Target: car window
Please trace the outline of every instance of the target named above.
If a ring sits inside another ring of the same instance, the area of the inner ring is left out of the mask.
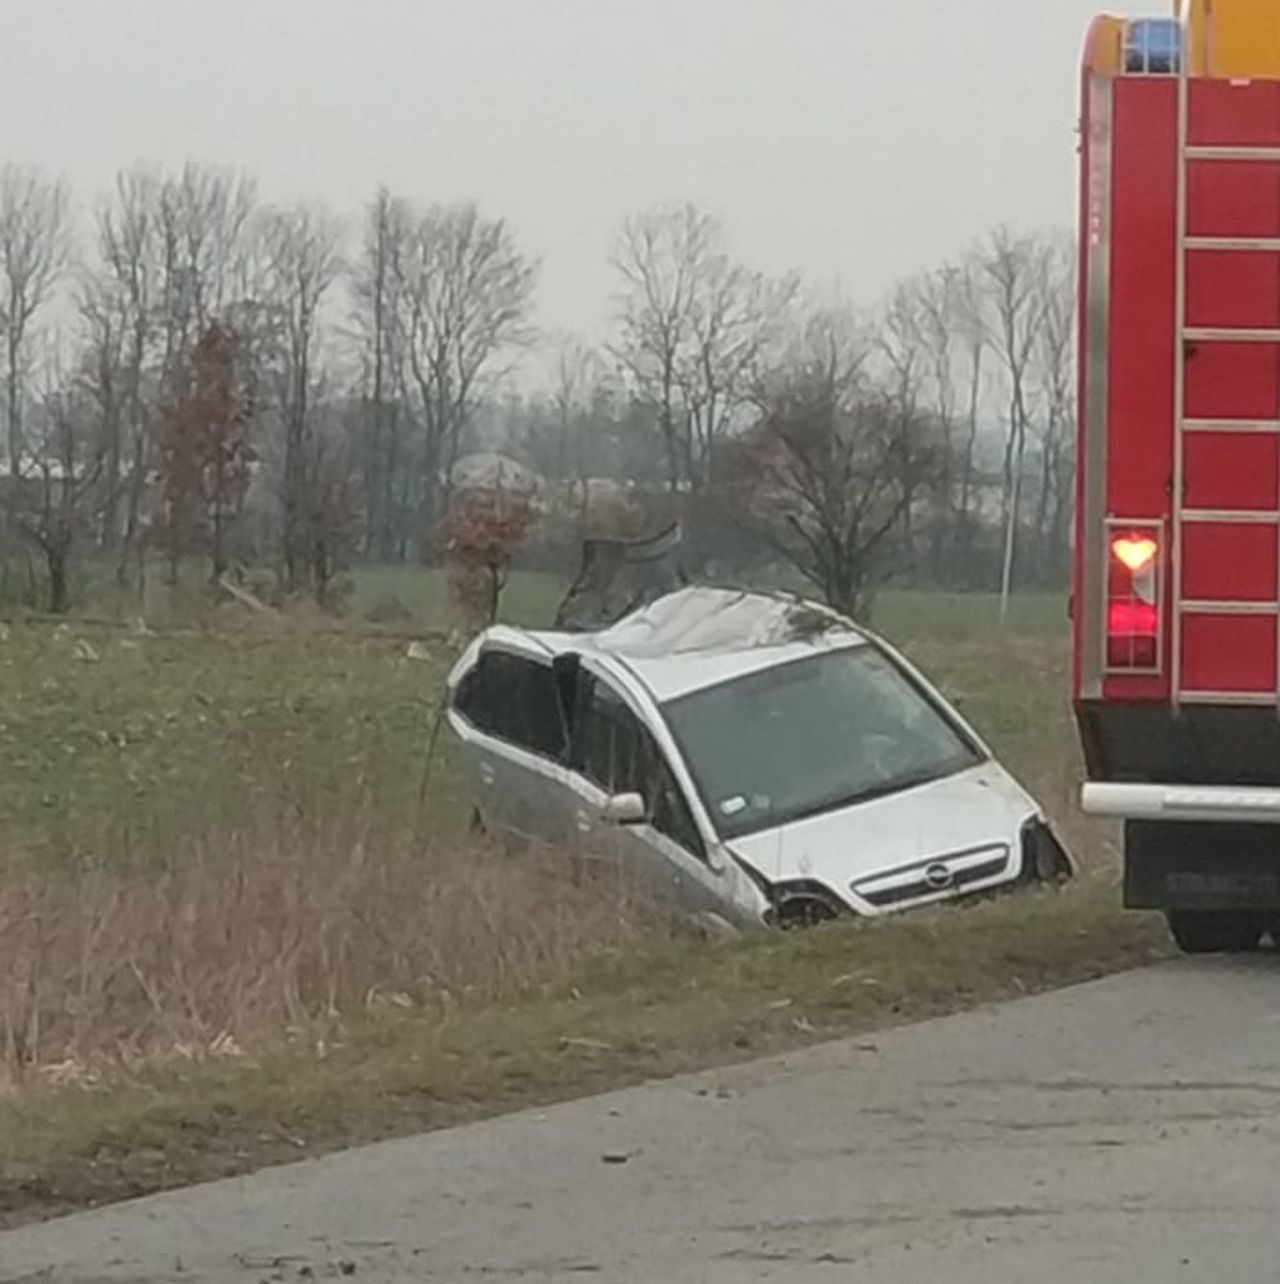
[[[608,794],[638,793],[645,799],[653,828],[700,859],[706,859],[705,846],[685,794],[670,765],[650,731],[612,687],[591,675],[583,675],[578,685],[579,699],[574,725],[573,766]]]
[[[586,778],[611,795],[629,792],[642,792],[640,760],[643,730],[639,720],[613,688],[592,676],[584,674],[579,681],[571,762]]]
[[[649,780],[649,789],[645,796],[650,808],[651,822],[656,830],[701,860],[706,860],[706,848],[684,791],[677,780],[669,764],[656,743],[650,740],[653,768]]]
[[[549,666],[528,658],[497,650],[485,652],[461,683],[455,699],[455,707],[477,730],[538,754],[557,759],[564,757],[565,735],[553,671]]]

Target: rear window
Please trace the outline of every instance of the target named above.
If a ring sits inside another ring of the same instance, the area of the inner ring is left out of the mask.
[[[563,718],[561,714],[554,675],[550,666],[528,658],[497,650],[485,652],[460,685],[453,704],[458,713],[480,732],[543,756],[559,759],[564,757],[566,748]]]

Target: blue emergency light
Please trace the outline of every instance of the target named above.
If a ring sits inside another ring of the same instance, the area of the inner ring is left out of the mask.
[[[1126,73],[1149,74],[1176,74],[1180,68],[1182,40],[1179,21],[1169,19],[1146,19],[1132,21],[1127,28],[1124,50],[1124,65]]]

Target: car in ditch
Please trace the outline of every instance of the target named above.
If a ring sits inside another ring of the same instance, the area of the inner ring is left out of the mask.
[[[1063,881],[1072,875],[1072,862],[1037,805],[929,681],[889,644],[827,608],[789,596],[694,586],[674,591],[596,633],[538,632],[497,625],[476,638],[454,666],[447,683],[446,714],[474,770],[478,823],[506,846],[543,845],[616,872],[630,891],[721,927],[792,926],[844,916],[871,917],[1024,884]]]

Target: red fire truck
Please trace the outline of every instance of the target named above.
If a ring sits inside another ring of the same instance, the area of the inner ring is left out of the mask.
[[[1088,33],[1083,77],[1079,462],[1073,595],[1074,700],[1087,767],[1084,810],[1125,821],[1125,904],[1165,912],[1177,942],[1190,952],[1244,951],[1280,929],[1280,0],[1183,0],[1176,18],[1145,21],[1099,18]]]

